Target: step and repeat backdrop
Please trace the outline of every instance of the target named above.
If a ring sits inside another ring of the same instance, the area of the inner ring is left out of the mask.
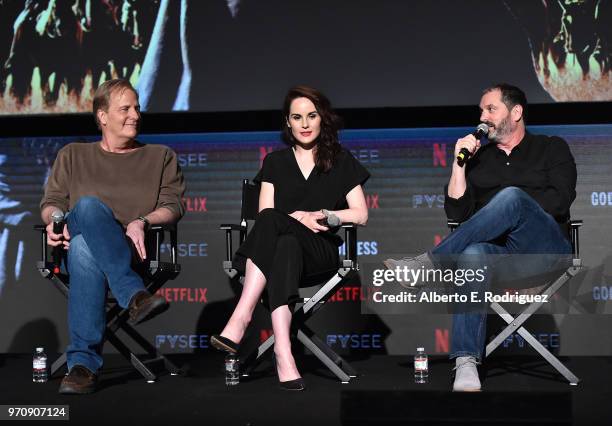
[[[612,1],[608,0],[411,0],[312,0],[304,3],[275,0],[1,0],[0,5],[0,114],[17,114],[89,111],[95,87],[111,77],[127,77],[138,89],[143,110],[155,112],[180,111],[247,111],[276,108],[287,87],[304,83],[320,88],[341,108],[472,104],[483,87],[483,77],[510,81],[524,89],[530,102],[612,101],[612,50]]]
[[[333,348],[344,353],[413,353],[417,346],[424,346],[431,355],[448,353],[451,321],[450,315],[379,315],[362,313],[362,302],[371,296],[371,268],[381,268],[381,261],[388,257],[424,252],[447,235],[443,190],[450,173],[455,140],[473,130],[468,128],[419,129],[347,130],[341,134],[342,143],[373,175],[365,187],[370,214],[368,226],[359,230],[358,253],[362,267],[359,276],[350,279],[312,320],[310,325]],[[141,142],[167,144],[176,151],[187,182],[185,198],[186,214],[180,223],[178,253],[182,271],[177,279],[170,282],[160,291],[172,305],[169,311],[140,327],[144,334],[163,352],[209,352],[208,336],[221,330],[235,304],[240,288],[223,274],[224,233],[218,229],[220,224],[239,221],[241,179],[255,177],[264,157],[270,152],[283,147],[278,132],[142,135]],[[34,138],[0,139],[0,324],[0,352],[30,352],[36,346],[44,346],[48,352],[61,352],[67,344],[66,299],[36,271],[35,263],[40,253],[40,238],[31,226],[40,222],[38,206],[46,179],[57,152],[63,145],[76,141],[92,142],[98,138]],[[544,345],[563,354],[612,355],[612,204],[612,125],[532,127],[531,132],[563,136],[567,140],[576,159],[578,170],[577,197],[572,207],[572,218],[585,220],[581,235],[581,253],[585,268],[567,287],[571,304],[563,314],[540,314],[531,318],[527,326]],[[271,333],[268,314],[257,311],[247,337],[255,345]],[[520,337],[510,336],[502,346],[505,352],[531,353]],[[497,332],[501,327],[490,314],[489,333]]]

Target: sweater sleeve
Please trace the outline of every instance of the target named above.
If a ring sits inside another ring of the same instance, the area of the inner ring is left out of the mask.
[[[161,178],[160,189],[156,208],[166,208],[178,214],[180,219],[184,214],[184,208],[182,200],[185,190],[185,184],[183,175],[177,160],[177,157],[174,151],[168,148],[165,154],[164,165]]]
[[[41,212],[45,207],[52,206],[56,207],[63,212],[67,212],[70,205],[70,186],[71,166],[72,152],[69,145],[62,148],[58,153],[45,186],[44,195],[40,203]]]

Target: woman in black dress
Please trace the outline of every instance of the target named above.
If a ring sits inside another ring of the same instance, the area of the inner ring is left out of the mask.
[[[236,254],[246,259],[244,287],[238,304],[222,333],[211,337],[211,343],[215,348],[235,353],[263,291],[267,290],[275,339],[274,349],[280,385],[285,390],[304,390],[304,384],[291,353],[290,328],[292,313],[290,308],[297,298],[299,285],[309,277],[338,269],[339,259],[338,248],[343,241],[334,231],[323,224],[329,214],[335,215],[340,221],[365,225],[368,218],[367,206],[361,185],[370,177],[368,171],[346,150],[338,142],[339,117],[332,111],[329,100],[318,90],[304,86],[298,86],[289,90],[283,106],[284,120],[282,135],[284,140],[290,147],[267,154],[255,181],[260,183],[259,214],[251,231]]]

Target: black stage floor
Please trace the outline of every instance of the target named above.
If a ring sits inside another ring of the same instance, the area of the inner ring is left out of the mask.
[[[484,389],[480,394],[452,394],[450,377],[451,363],[445,358],[430,358],[430,382],[425,385],[414,384],[411,358],[407,356],[374,356],[352,360],[352,364],[362,375],[348,384],[340,384],[312,357],[308,356],[297,359],[308,387],[305,392],[287,392],[279,389],[270,367],[263,366],[263,374],[233,387],[225,387],[223,372],[223,355],[217,354],[204,356],[184,355],[171,358],[187,372],[182,376],[161,375],[156,383],[148,384],[117,355],[107,355],[98,393],[84,396],[62,396],[57,393],[60,378],[51,379],[47,384],[32,384],[31,379],[31,357],[27,355],[0,355],[0,404],[16,405],[49,404],[68,404],[70,408],[70,422],[78,424],[135,424],[139,425],[162,424],[174,426],[186,424],[215,425],[305,425],[314,426],[356,424],[362,415],[370,418],[362,424],[418,424],[408,420],[412,412],[418,411],[422,422],[440,415],[430,423],[456,424],[448,420],[458,405],[471,407],[467,412],[494,411],[501,418],[525,414],[525,420],[532,418],[532,424],[544,424],[543,418],[554,419],[557,411],[572,409],[572,425],[612,425],[612,357],[576,357],[564,360],[582,381],[578,386],[569,386],[561,377],[552,374],[552,368],[536,358],[522,357],[489,359],[481,372]],[[465,421],[472,424],[494,424],[494,419],[490,419]],[[537,410],[535,421],[527,410]],[[378,393],[374,391],[395,391]]]

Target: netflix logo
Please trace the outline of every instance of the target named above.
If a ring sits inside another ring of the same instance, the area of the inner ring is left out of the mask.
[[[161,296],[171,303],[181,302],[190,303],[208,303],[207,294],[208,288],[165,287],[158,290],[156,294]]]
[[[182,199],[186,212],[196,212],[200,213],[207,212],[207,197],[186,197]]]
[[[261,168],[264,160],[267,155],[268,154],[273,151],[273,147],[271,146],[260,146],[259,149],[259,167]]]
[[[435,353],[448,353],[450,347],[449,334],[449,330],[446,328],[436,328],[435,331]]]
[[[433,143],[433,167],[447,167],[447,144]]]
[[[367,194],[366,197],[366,201],[368,209],[379,209],[379,195],[377,194]]]
[[[369,288],[363,288],[360,286],[344,286],[339,289],[329,300],[329,302],[359,302],[361,301],[372,300],[373,289],[368,287]]]

